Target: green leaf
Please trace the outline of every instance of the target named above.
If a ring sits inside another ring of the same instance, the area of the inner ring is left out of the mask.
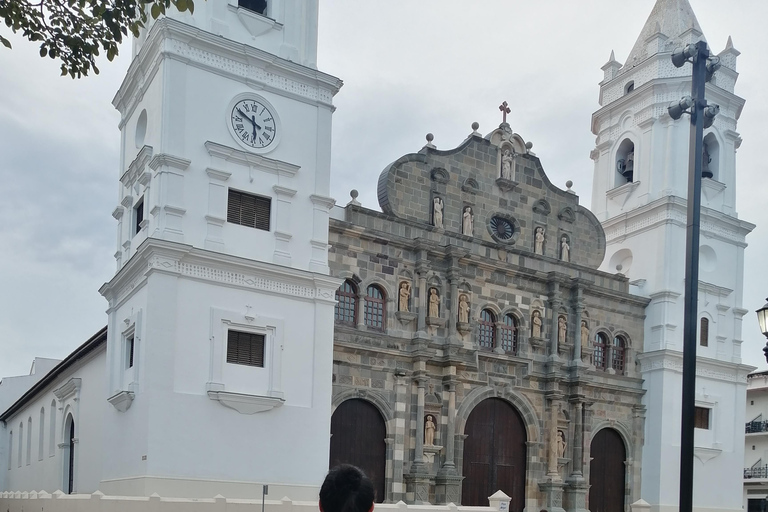
[[[12,48],[12,46],[9,40],[8,40],[2,36],[0,36],[0,44],[10,49]]]

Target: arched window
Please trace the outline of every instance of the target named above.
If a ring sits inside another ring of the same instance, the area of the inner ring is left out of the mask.
[[[518,321],[513,315],[508,314],[504,316],[503,322],[499,329],[500,346],[505,352],[517,354],[518,340]]]
[[[266,15],[267,5],[267,0],[238,0],[238,6],[263,15]]]
[[[631,93],[634,89],[635,88],[634,81],[630,81],[625,87],[625,94],[627,94]]]
[[[699,333],[700,341],[700,345],[704,347],[708,347],[708,338],[709,322],[706,317],[702,317],[700,321],[700,328]]]
[[[634,182],[634,158],[635,152],[634,143],[628,138],[622,141],[617,151],[616,158],[616,170],[617,174],[616,183],[617,187],[629,182]]]
[[[611,366],[617,373],[622,374],[624,373],[625,363],[625,357],[626,341],[620,336],[615,336],[613,342],[611,360]]]
[[[385,297],[381,289],[375,285],[371,285],[367,288],[365,300],[364,319],[366,327],[371,329],[383,331],[386,312],[385,303]]]
[[[18,467],[20,468],[22,465],[23,446],[24,432],[23,420],[19,425],[19,432],[18,455]]]
[[[593,364],[598,369],[605,370],[607,362],[607,352],[608,344],[607,337],[602,333],[597,333],[594,343]]]
[[[45,420],[45,411],[44,407],[41,407],[40,414],[39,426],[38,453],[38,460],[42,462],[44,455],[44,442],[45,432],[44,428]]]
[[[709,133],[703,138],[702,157],[702,178],[709,178],[718,181],[722,181],[719,175],[719,145],[716,138],[713,133]]]
[[[27,424],[27,433],[26,456],[26,465],[31,465],[32,438],[32,419],[30,415]]]
[[[480,348],[492,350],[495,346],[495,330],[496,318],[493,312],[487,309],[483,309],[481,312],[479,321],[478,344]]]
[[[56,441],[56,401],[52,400],[50,408],[49,433],[49,457],[53,457],[55,455]]]
[[[336,297],[337,303],[335,307],[335,321],[338,323],[355,326],[357,322],[357,289],[351,281],[346,280],[336,292]]]
[[[10,470],[12,466],[12,461],[13,439],[13,432],[12,429],[9,433],[8,444],[8,469]]]

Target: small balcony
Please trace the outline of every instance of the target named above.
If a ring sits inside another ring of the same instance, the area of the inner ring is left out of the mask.
[[[755,479],[768,479],[768,465],[757,465],[748,468],[744,468],[744,480]]]
[[[757,421],[747,422],[745,425],[745,433],[748,434],[759,433],[763,433],[768,432],[768,421],[763,421],[759,420]]]

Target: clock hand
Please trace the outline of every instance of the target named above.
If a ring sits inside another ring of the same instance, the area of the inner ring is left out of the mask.
[[[256,125],[254,122],[253,133],[252,131],[253,137],[253,138],[254,143],[257,139],[257,136]]]
[[[261,126],[258,125],[255,120],[255,116],[252,116],[251,122],[254,126],[260,130],[262,129]]]
[[[241,109],[237,108],[237,112],[243,117],[253,124],[255,124],[255,121],[250,119]]]

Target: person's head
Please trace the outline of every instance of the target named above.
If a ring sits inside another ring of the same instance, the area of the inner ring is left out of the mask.
[[[346,464],[342,464],[331,469],[327,475],[321,487],[319,495],[319,508],[321,512],[373,512],[374,488],[369,478],[357,467]]]

